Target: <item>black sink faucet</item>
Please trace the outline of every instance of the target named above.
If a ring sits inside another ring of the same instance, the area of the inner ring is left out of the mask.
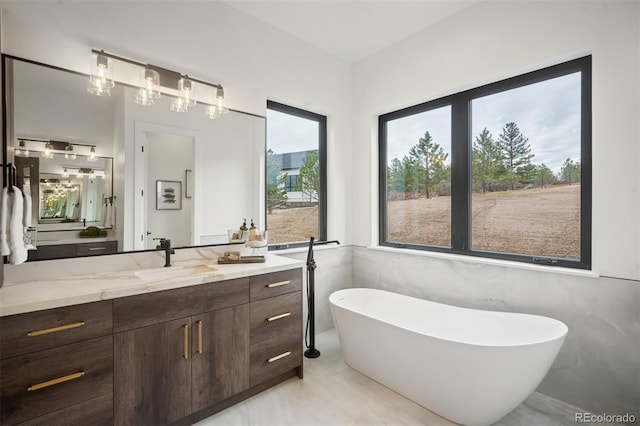
[[[171,260],[170,258],[171,254],[175,254],[175,250],[171,248],[171,241],[170,239],[162,238],[154,238],[154,240],[159,240],[160,242],[156,249],[165,251],[165,263],[164,267],[170,267],[171,265]]]

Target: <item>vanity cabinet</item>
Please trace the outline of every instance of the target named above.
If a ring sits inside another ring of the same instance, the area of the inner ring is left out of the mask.
[[[109,254],[113,254],[117,253],[117,241],[101,241],[98,242],[62,244],[46,245],[39,245],[37,250],[28,250],[28,260],[47,260],[65,258]]]
[[[244,391],[249,388],[249,319],[249,279],[239,279],[164,291],[114,300],[115,353],[114,366],[115,388],[115,425],[149,425],[168,424]]]
[[[301,274],[299,270],[290,270],[254,276],[250,277],[251,319],[251,386],[255,386],[289,370],[295,368],[298,376],[302,378],[302,318]]]
[[[104,301],[9,316],[0,318],[0,343],[1,347],[0,376],[0,421],[3,425],[22,424],[34,425],[39,424],[111,424],[113,417],[113,346],[111,301]]]

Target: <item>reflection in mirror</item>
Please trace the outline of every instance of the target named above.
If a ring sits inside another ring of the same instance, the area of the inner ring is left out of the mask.
[[[205,119],[204,106],[200,104],[181,114],[170,110],[172,96],[164,95],[151,106],[136,105],[136,88],[120,84],[113,88],[109,97],[93,96],[87,93],[87,76],[4,55],[7,99],[5,136],[8,149],[5,158],[17,166],[18,186],[30,192],[34,203],[32,224],[36,227],[38,252],[48,245],[64,246],[64,256],[74,256],[75,251],[66,246],[102,241],[111,242],[118,252],[154,249],[157,242],[153,238],[171,238],[175,247],[228,243],[227,229],[238,228],[243,218],[252,219],[260,228],[264,220],[264,190],[265,118],[232,110],[217,120]],[[181,198],[180,209],[158,209],[155,187],[157,180],[179,182]],[[91,226],[108,232],[92,239],[83,238],[79,231]],[[61,144],[72,145],[73,153]],[[90,161],[90,156],[97,154],[97,161]],[[54,152],[45,156],[45,150]]]

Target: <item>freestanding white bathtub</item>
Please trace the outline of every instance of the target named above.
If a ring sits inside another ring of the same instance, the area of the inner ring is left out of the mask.
[[[525,400],[536,388],[547,373],[562,346],[568,330],[565,324],[554,319],[534,315],[476,310],[451,306],[376,289],[354,288],[334,292],[330,297],[330,305],[346,363],[351,367],[430,410],[454,422],[466,425],[489,425],[499,420]]]

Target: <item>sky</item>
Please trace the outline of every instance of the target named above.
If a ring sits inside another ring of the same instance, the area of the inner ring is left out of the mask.
[[[472,130],[473,140],[486,127],[496,141],[507,122],[515,122],[524,136],[528,138],[534,157],[531,161],[536,164],[544,164],[555,173],[560,172],[561,165],[568,157],[575,161],[580,161],[580,73],[575,73],[542,82],[472,100]],[[451,153],[450,140],[451,134],[450,107],[446,107],[388,122],[387,160],[389,164],[393,158],[402,159],[428,130],[436,143],[440,144],[446,152]]]
[[[268,109],[267,110],[267,148],[272,150],[276,154],[302,151],[318,149],[319,143],[319,134],[318,130],[319,122]]]

